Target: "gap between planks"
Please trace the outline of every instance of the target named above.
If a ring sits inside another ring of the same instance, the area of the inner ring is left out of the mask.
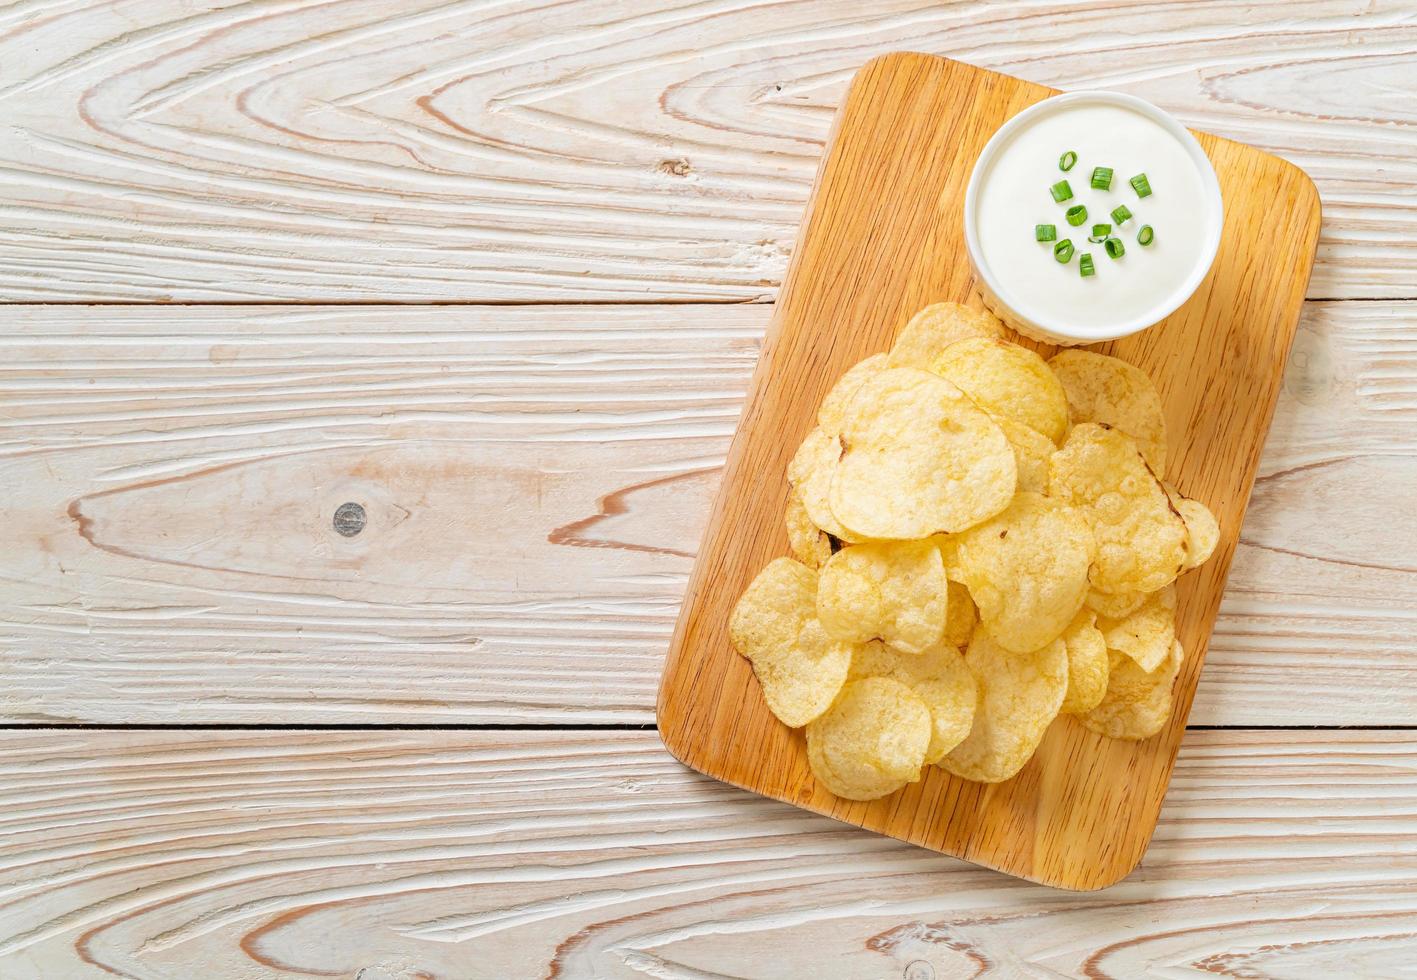
[[[317,307],[368,308],[470,307],[504,307],[509,308],[555,306],[611,307],[616,306],[654,307],[701,306],[773,306],[775,302],[767,298],[728,299],[636,299],[620,300],[538,300],[445,300],[403,301],[314,300],[190,301],[169,303],[150,301],[104,301],[58,300],[47,302],[0,301],[0,309],[35,307],[99,307],[168,309],[228,307]],[[1399,303],[1417,300],[1417,292],[1405,295],[1371,297],[1307,296],[1303,301],[1305,305],[1317,303]]]
[[[214,307],[307,307],[379,308],[457,307],[466,306],[480,307],[603,306],[635,306],[639,307],[712,305],[719,306],[772,306],[774,301],[768,298],[721,298],[717,299],[667,298],[642,299],[632,298],[624,300],[491,299],[441,300],[395,300],[373,301],[349,300],[247,300],[243,301],[201,300],[179,302],[55,300],[51,302],[17,301],[0,300],[0,308],[46,307],[132,307],[158,309],[207,308]],[[1311,301],[1324,301],[1316,297]]]
[[[142,724],[124,725],[100,724],[66,724],[59,722],[13,723],[0,725],[0,732],[58,731],[63,732],[658,732],[658,725],[641,725],[586,722],[510,725],[411,725],[303,724],[219,724]],[[1404,732],[1417,731],[1417,725],[1186,725],[1186,732]]]

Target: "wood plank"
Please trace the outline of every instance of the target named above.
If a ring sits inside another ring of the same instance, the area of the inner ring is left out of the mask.
[[[566,719],[587,708],[598,721],[650,721],[654,683],[702,520],[703,490],[720,464],[762,330],[760,311],[641,308],[393,309],[184,310],[28,310],[0,344],[7,355],[0,476],[11,512],[0,549],[8,629],[0,694],[8,717],[25,721],[88,716],[95,720],[493,722]],[[345,501],[363,505],[368,526],[353,538],[336,533],[331,515]],[[646,505],[655,513],[648,526],[635,519]]]
[[[110,723],[649,722],[660,665],[770,309],[765,307],[606,307],[554,308],[10,308],[0,345],[0,720]],[[1417,526],[1391,518],[1417,509],[1417,303],[1336,303],[1310,305],[1303,320],[1191,720],[1198,724],[1407,724],[1417,710],[1412,610],[1417,607]],[[363,502],[374,516],[355,539],[333,534],[330,514],[345,499]]]
[[[1058,87],[1118,87],[1166,105],[1196,128],[1254,143],[1296,162],[1316,178],[1325,203],[1325,234],[1311,297],[1417,297],[1417,129],[1408,94],[1417,87],[1417,27],[1406,4],[1288,1],[1280,20],[1267,7],[1216,0],[1184,4],[1046,3],[815,0],[797,3],[669,0],[659,3],[432,0],[260,4],[61,0],[13,5],[0,15],[0,110],[8,128],[0,147],[0,298],[19,301],[744,300],[772,298],[784,270],[830,118],[850,74],[876,54],[903,49],[940,53]]]
[[[1108,886],[1131,872],[1151,836],[1185,727],[1300,315],[1319,232],[1319,202],[1311,181],[1291,165],[1244,145],[1196,134],[1215,171],[1227,214],[1214,267],[1192,299],[1152,329],[1098,347],[1140,368],[1156,384],[1169,440],[1165,476],[1184,494],[1204,502],[1219,520],[1218,545],[1204,566],[1176,581],[1175,639],[1183,649],[1170,720],[1154,737],[1139,741],[1106,738],[1066,716],[1057,719],[1016,776],[993,783],[965,778],[940,766],[925,766],[916,782],[866,803],[837,795],[809,767],[805,739],[770,711],[752,667],[729,643],[729,626],[736,603],[764,566],[787,551],[783,526],[789,462],[817,423],[817,407],[832,385],[855,364],[889,347],[913,313],[930,302],[972,302],[973,273],[955,259],[965,251],[963,211],[971,164],[1003,120],[1057,92],[955,61],[921,54],[897,54],[874,60],[858,73],[839,114],[730,451],[667,657],[657,703],[658,730],[677,759],[728,783],[1047,885],[1086,890]],[[872,458],[873,447],[853,447],[843,429],[841,463]],[[910,537],[963,530],[967,522],[926,526]],[[1060,348],[1012,337],[1050,356]]]
[[[0,972],[9,979],[106,977],[231,979],[299,974],[378,980],[469,977],[967,976],[985,968],[1007,976],[1404,976],[1417,927],[1417,741],[1412,732],[1190,732],[1154,843],[1138,872],[1109,890],[1083,895],[1028,884],[716,784],[673,763],[652,733],[291,732],[5,732],[0,741]]]

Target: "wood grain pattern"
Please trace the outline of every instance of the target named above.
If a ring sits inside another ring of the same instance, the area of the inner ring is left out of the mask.
[[[912,313],[931,301],[968,299],[972,275],[961,255],[963,197],[971,163],[1001,122],[1052,91],[945,59],[907,54],[877,58],[858,73],[841,110],[733,444],[667,658],[656,714],[667,747],[686,764],[732,784],[1036,881],[1069,888],[1094,889],[1116,882],[1133,868],[1147,845],[1187,717],[1295,329],[1318,234],[1318,199],[1307,177],[1290,165],[1245,146],[1197,134],[1215,166],[1226,205],[1225,229],[1213,271],[1180,311],[1146,332],[1103,347],[1150,374],[1161,393],[1171,441],[1167,475],[1185,493],[1207,502],[1221,523],[1221,540],[1212,561],[1178,582],[1177,636],[1187,652],[1176,687],[1176,709],[1167,730],[1139,744],[1106,739],[1061,716],[1020,775],[997,786],[968,782],[927,765],[923,779],[882,800],[864,804],[838,799],[814,781],[807,768],[803,738],[769,713],[747,663],[728,645],[727,626],[734,602],[768,560],[786,552],[782,520],[787,462],[811,427],[822,395],[849,366],[888,345]]]
[[[0,720],[106,723],[652,722],[654,686],[770,310],[767,306],[507,308],[9,308],[0,345]],[[1417,303],[1310,303],[1297,338],[1191,719],[1202,725],[1409,724],[1417,709],[1411,610],[1417,607],[1417,524],[1391,519],[1417,507]],[[372,524],[355,540],[332,534],[328,513],[346,496],[371,506]],[[480,492],[433,492],[447,471],[471,475]],[[158,522],[115,524],[148,496],[163,513]],[[418,516],[389,527],[374,501],[390,501]],[[68,511],[76,500],[93,521],[87,540]],[[582,684],[586,672],[614,683]]]
[[[939,979],[969,976],[1405,977],[1417,922],[1417,744],[1411,733],[1190,732],[1151,851],[1131,879],[1097,895],[1066,893],[1014,880],[714,783],[673,763],[652,733],[67,733],[0,733],[0,974],[11,980],[87,980],[91,978],[247,980],[313,975],[382,980],[509,978],[904,977],[909,964],[924,961]]]
[[[744,300],[772,298],[782,276],[833,110],[852,71],[873,56],[901,48],[943,54],[1058,87],[1118,87],[1170,107],[1192,126],[1259,145],[1298,163],[1318,180],[1328,217],[1312,297],[1417,297],[1417,122],[1409,95],[1417,86],[1417,19],[1408,0],[1286,0],[1281,18],[1228,0],[1182,3],[1027,3],[819,0],[765,4],[743,0],[582,0],[576,3],[472,0],[218,1],[15,2],[0,14],[0,298],[30,301]]]
[[[598,721],[649,721],[653,687],[708,496],[702,488],[719,466],[757,350],[761,316],[723,316],[704,322],[694,308],[592,308],[183,311],[31,312],[0,342],[6,391],[0,397],[0,480],[8,516],[0,525],[0,598],[5,620],[0,696],[11,720],[275,722],[499,722],[566,719],[587,708]],[[365,506],[369,525],[354,538],[336,534],[330,517],[347,500]]]

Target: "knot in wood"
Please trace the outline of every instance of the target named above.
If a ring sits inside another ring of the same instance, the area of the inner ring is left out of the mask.
[[[356,502],[347,502],[340,505],[333,514],[333,529],[343,537],[352,537],[360,533],[364,528],[367,522],[367,516],[364,508]]]

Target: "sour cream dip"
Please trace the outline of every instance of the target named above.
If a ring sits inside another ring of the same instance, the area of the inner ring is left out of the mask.
[[[1175,119],[1141,99],[1116,93],[1078,92],[1047,99],[1014,116],[1000,128],[981,152],[966,192],[964,219],[967,246],[985,302],[1006,322],[1024,334],[1061,344],[1093,343],[1125,336],[1158,322],[1180,307],[1203,281],[1215,258],[1223,222],[1223,205],[1213,167],[1194,137]]]

